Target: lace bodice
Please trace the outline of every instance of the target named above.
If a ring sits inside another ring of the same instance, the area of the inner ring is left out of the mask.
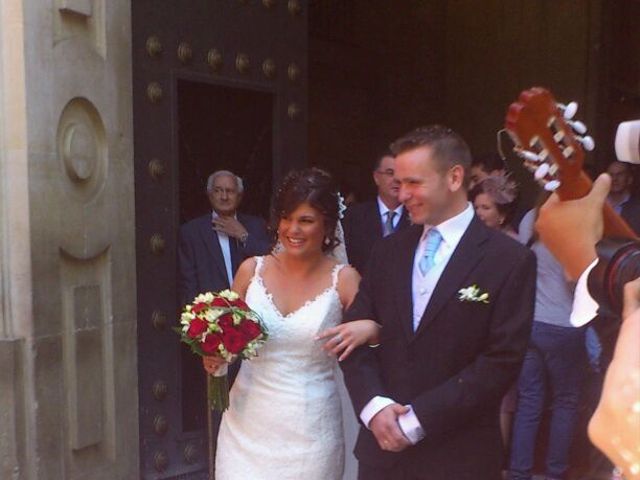
[[[315,336],[325,329],[340,323],[342,315],[342,307],[337,290],[338,273],[344,265],[336,265],[332,272],[332,284],[321,293],[306,302],[299,308],[286,315],[282,315],[276,305],[270,292],[266,289],[261,274],[264,263],[264,257],[256,257],[257,263],[255,273],[247,289],[246,300],[251,307],[261,314],[269,332],[269,339],[259,353],[258,362],[277,361],[298,368],[315,367],[313,368],[331,369],[335,368],[335,359],[329,356],[320,348],[324,342],[315,340]]]

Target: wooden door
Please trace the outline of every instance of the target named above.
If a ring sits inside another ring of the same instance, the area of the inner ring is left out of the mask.
[[[246,192],[241,210],[266,216],[273,186],[289,169],[306,165],[307,134],[306,119],[307,14],[305,3],[297,0],[189,0],[165,2],[138,0],[132,2],[133,40],[134,129],[138,311],[138,352],[141,460],[141,475],[143,479],[188,478],[207,478],[206,417],[202,373],[197,361],[180,346],[177,334],[170,328],[177,324],[178,311],[176,242],[179,225],[209,209],[204,189],[208,174],[219,169],[230,169],[244,178]]]

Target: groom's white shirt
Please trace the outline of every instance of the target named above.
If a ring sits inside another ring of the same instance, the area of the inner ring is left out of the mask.
[[[467,208],[459,214],[435,226],[442,236],[442,241],[434,257],[434,266],[423,276],[418,266],[424,252],[427,232],[431,229],[432,225],[425,225],[424,230],[415,252],[412,276],[413,324],[414,332],[418,327],[422,317],[440,277],[447,265],[461,238],[473,219],[474,213],[472,205],[468,203]],[[409,404],[410,411],[398,417],[400,428],[411,443],[416,445],[424,436],[424,431],[411,406]],[[387,406],[396,402],[388,397],[376,396],[367,403],[360,413],[360,417],[364,425],[368,427],[371,420],[377,413]]]

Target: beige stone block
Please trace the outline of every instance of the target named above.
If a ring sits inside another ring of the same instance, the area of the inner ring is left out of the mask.
[[[66,429],[64,420],[66,416],[66,406],[63,377],[63,358],[62,339],[58,336],[49,336],[37,340],[34,344],[33,374],[34,392],[37,404],[31,406],[34,417],[33,423],[34,445],[35,450],[29,456],[35,470],[36,478],[40,480],[59,480],[65,478],[64,462],[65,440]]]
[[[60,11],[67,13],[71,13],[87,17],[89,17],[92,15],[93,7],[91,0],[58,0],[58,7]]]
[[[69,421],[71,433],[71,446],[73,450],[80,450],[87,447],[100,444],[103,440],[104,408],[104,370],[102,337],[100,328],[91,328],[76,332],[73,336],[75,355],[73,359],[75,375],[69,379],[70,402],[69,407],[70,416]]]
[[[23,383],[21,356],[24,346],[24,342],[19,340],[10,340],[2,339],[0,343],[0,471],[0,478],[5,479],[21,478],[24,473],[24,436]]]

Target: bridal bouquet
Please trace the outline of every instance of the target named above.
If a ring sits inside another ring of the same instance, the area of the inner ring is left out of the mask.
[[[217,355],[226,362],[212,375],[208,375],[208,398],[210,407],[221,412],[227,409],[229,404],[229,389],[227,375],[228,365],[238,358],[248,359],[257,355],[257,350],[267,339],[268,334],[258,314],[250,309],[235,291],[225,290],[215,293],[207,292],[197,296],[192,303],[185,306],[180,318],[180,326],[175,329],[181,336],[181,341],[189,345],[194,353],[200,356]]]

